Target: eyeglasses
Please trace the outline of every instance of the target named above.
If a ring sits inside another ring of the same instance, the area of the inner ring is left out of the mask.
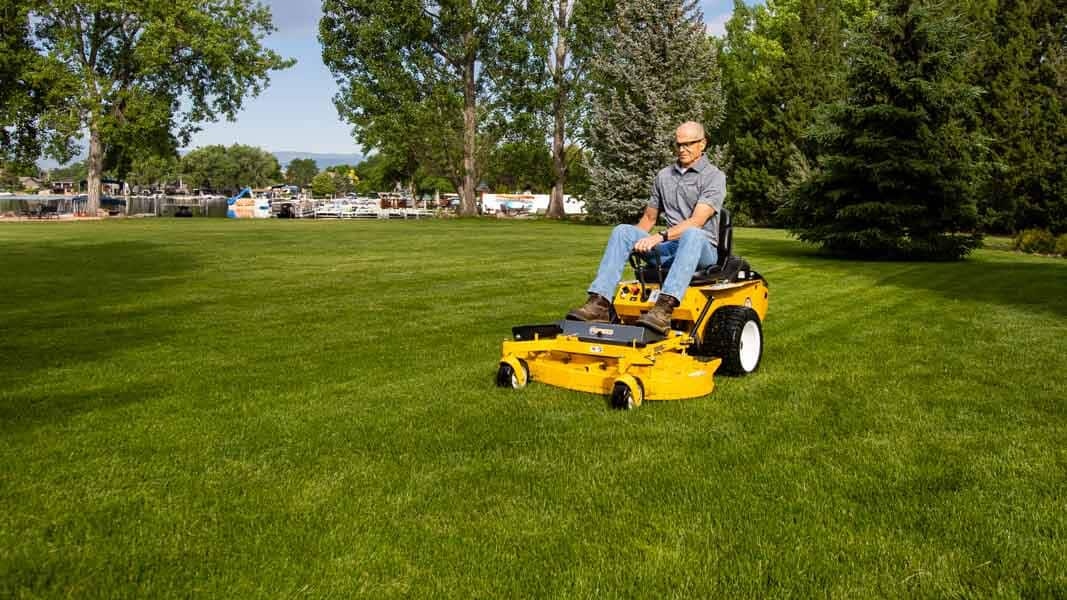
[[[682,149],[688,149],[704,141],[703,137],[701,139],[695,139],[697,140],[683,141],[682,142],[676,141],[672,142],[672,146],[675,150]]]

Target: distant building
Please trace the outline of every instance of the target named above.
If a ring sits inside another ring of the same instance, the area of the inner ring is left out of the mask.
[[[18,178],[21,189],[31,192],[38,192],[42,187],[42,183],[40,179],[33,177],[22,176]]]
[[[50,183],[51,192],[55,194],[73,194],[77,192],[75,181],[65,180],[57,180]]]

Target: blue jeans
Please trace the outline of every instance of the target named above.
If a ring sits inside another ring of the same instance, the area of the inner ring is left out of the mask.
[[[664,268],[669,266],[669,272],[661,288],[662,292],[679,300],[683,297],[690,281],[696,271],[717,263],[717,250],[710,242],[703,231],[698,228],[692,228],[685,231],[679,239],[658,244],[653,251],[659,251]],[[609,239],[596,277],[588,291],[611,299],[636,242],[650,234],[634,225],[623,224],[615,227]]]

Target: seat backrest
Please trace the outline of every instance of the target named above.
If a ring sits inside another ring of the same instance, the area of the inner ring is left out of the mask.
[[[717,252],[718,256],[717,265],[721,266],[725,263],[726,259],[732,255],[732,218],[729,210],[724,207],[719,212],[719,222],[718,243]]]

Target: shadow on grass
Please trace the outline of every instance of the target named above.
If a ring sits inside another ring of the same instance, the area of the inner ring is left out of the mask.
[[[852,260],[823,254],[817,247],[791,239],[758,239],[745,239],[735,242],[735,253],[752,259],[753,267],[760,270],[760,259],[801,261],[804,267],[845,274],[862,270],[878,276],[877,284],[894,286],[934,292],[949,300],[963,300],[1029,309],[1060,317],[1067,316],[1067,303],[1063,299],[1067,294],[1067,260],[1028,260],[1021,255],[1008,260],[999,259],[993,260],[979,256],[956,262],[886,261]]]
[[[140,242],[2,243],[0,247],[5,277],[14,284],[0,299],[0,328],[4,333],[0,341],[0,392],[13,404],[13,397],[22,398],[19,403],[34,401],[16,390],[34,386],[47,370],[73,368],[102,361],[117,353],[149,345],[157,345],[173,333],[174,328],[167,316],[182,314],[172,303],[161,301],[167,289],[181,283],[196,265],[194,260],[165,246],[141,241]],[[79,382],[68,380],[55,382],[60,389]],[[5,406],[4,411],[17,410],[19,406]],[[147,304],[150,308],[134,308],[140,304]]]
[[[906,273],[891,275],[879,283],[935,292],[950,300],[963,300],[1028,309],[1060,317],[1067,317],[1067,265],[1054,262],[991,262],[975,260],[953,263],[915,263],[919,267]]]
[[[160,389],[146,383],[105,386],[60,393],[35,394],[32,390],[3,395],[4,401],[0,406],[0,433],[13,434],[31,430],[44,425],[52,425],[62,423],[80,415],[102,410],[117,409],[159,396]]]
[[[755,257],[758,261],[759,257],[796,259],[795,258],[826,260],[826,256],[819,253],[818,249],[810,245],[791,238],[772,239],[764,238],[746,237],[743,232],[740,237],[735,233],[733,249],[733,254],[745,257]]]

